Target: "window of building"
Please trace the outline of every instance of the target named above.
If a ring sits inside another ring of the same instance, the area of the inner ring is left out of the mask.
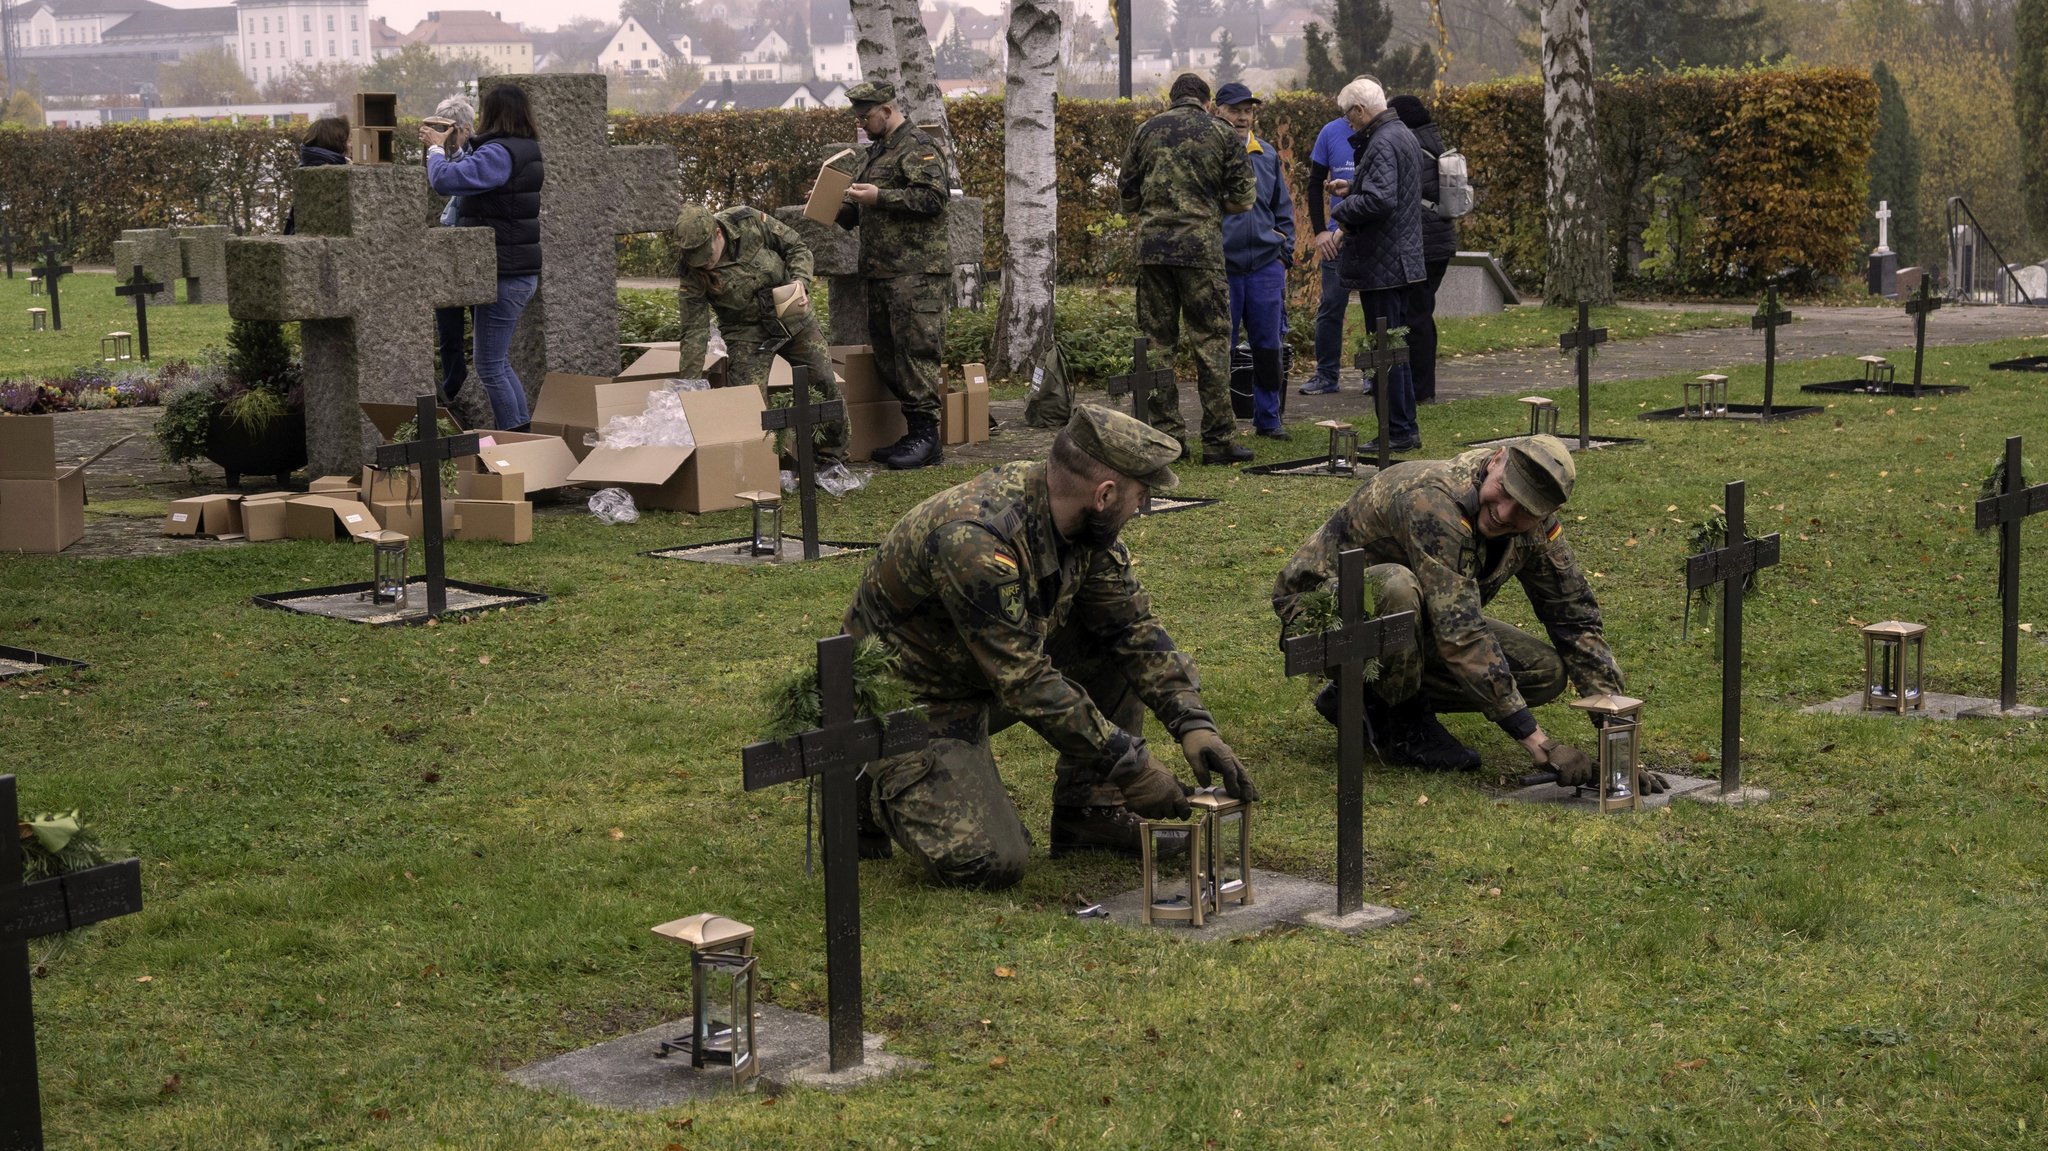
[[[248,31],[250,34],[254,34],[256,30],[256,23],[254,18],[250,18],[248,21]]]
[[[268,34],[270,30],[270,21],[268,16],[262,18],[262,31],[266,34]]]
[[[264,51],[263,53],[265,58],[269,58],[271,56],[270,43],[266,40],[263,45]]]
[[[312,32],[312,23],[310,15],[302,15],[302,32]]]
[[[352,14],[349,18],[349,31],[354,32],[359,31],[358,22],[360,18],[356,15]]]
[[[309,58],[314,55],[313,45],[313,41],[309,39],[303,42],[303,56]]]
[[[332,32],[336,30],[335,23],[335,17],[330,14],[325,17],[325,31]]]
[[[351,39],[351,49],[350,53],[351,57],[356,57],[361,55],[360,44],[358,39]]]
[[[333,39],[327,40],[327,55],[334,58],[337,54],[337,42]]]

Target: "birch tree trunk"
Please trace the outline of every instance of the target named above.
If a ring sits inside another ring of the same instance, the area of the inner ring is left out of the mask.
[[[849,0],[856,37],[856,49],[864,80],[896,84],[899,78],[898,55],[890,0]]]
[[[1541,46],[1546,134],[1546,233],[1548,256],[1542,293],[1547,307],[1572,307],[1580,299],[1599,305],[1613,301],[1612,269],[1600,196],[1599,152],[1595,134],[1594,90],[1587,0],[1541,0]]]
[[[1049,351],[1054,335],[1054,278],[1057,213],[1054,123],[1061,22],[1053,0],[1012,0],[1007,34],[1008,62],[1005,102],[1004,252],[1001,270],[1001,292],[994,332],[991,371],[997,378],[1026,379]]]
[[[914,125],[934,125],[946,159],[949,178],[955,188],[960,187],[960,175],[949,123],[937,79],[934,53],[921,18],[919,0],[890,0],[895,32],[896,61],[898,72],[896,83],[902,112]]]

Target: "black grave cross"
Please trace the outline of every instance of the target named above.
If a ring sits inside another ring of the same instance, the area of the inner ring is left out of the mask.
[[[438,396],[430,394],[417,397],[416,436],[412,441],[381,445],[377,450],[376,463],[379,468],[399,468],[418,463],[421,468],[423,550],[428,602],[427,615],[434,619],[446,611],[446,588],[442,530],[442,492],[439,471],[440,460],[475,455],[480,449],[480,436],[473,432],[442,438],[438,428]]]
[[[1373,384],[1374,406],[1378,429],[1376,438],[1377,466],[1383,470],[1391,464],[1391,446],[1389,420],[1389,378],[1394,367],[1409,363],[1409,351],[1405,344],[1396,348],[1388,331],[1386,320],[1383,316],[1375,320],[1368,349],[1360,351],[1353,364]]]
[[[1577,320],[1574,329],[1559,336],[1559,347],[1564,350],[1575,350],[1577,380],[1579,400],[1579,447],[1582,452],[1590,449],[1589,419],[1590,358],[1595,346],[1608,341],[1608,329],[1589,327],[1589,305],[1584,299],[1577,303]]]
[[[791,431],[797,466],[804,558],[812,561],[820,558],[815,487],[817,469],[814,432],[817,422],[845,419],[844,403],[838,400],[811,402],[807,367],[795,364],[792,369],[792,404],[788,407],[770,407],[762,413],[761,422],[763,430],[774,431],[787,428]],[[779,555],[780,540],[775,542]]]
[[[26,883],[17,827],[19,817],[15,776],[0,774],[0,1082],[8,1086],[0,1095],[0,1149],[38,1151],[43,1147],[28,946],[29,940],[142,910],[139,862],[133,858]]]
[[[1129,374],[1110,377],[1106,382],[1106,392],[1113,397],[1130,394],[1132,416],[1148,426],[1153,426],[1149,410],[1153,391],[1174,388],[1174,374],[1171,366],[1155,369],[1149,367],[1149,338],[1140,336],[1133,339],[1132,364]],[[1139,514],[1149,514],[1152,504],[1151,492],[1148,487],[1141,501]]]
[[[1339,554],[1337,595],[1340,624],[1324,631],[1286,638],[1282,643],[1287,677],[1315,673],[1334,675],[1338,697],[1337,862],[1338,916],[1357,912],[1364,904],[1363,764],[1366,738],[1364,713],[1365,664],[1379,655],[1411,649],[1415,644],[1415,613],[1404,612],[1363,620],[1366,552],[1352,548]]]
[[[2012,435],[2005,440],[2004,472],[2000,494],[1977,501],[1975,525],[1981,531],[1996,524],[2000,529],[2000,594],[2002,601],[2002,633],[2000,711],[2010,711],[2017,706],[2017,662],[2019,627],[2019,572],[2021,520],[2048,509],[2048,484],[2038,484],[2023,489],[2019,487],[2022,480],[2021,437]]]
[[[59,278],[73,272],[72,266],[58,263],[62,250],[54,241],[47,239],[40,250],[44,258],[44,264],[33,268],[43,279],[49,302],[51,330],[62,330],[61,305],[59,290]]]
[[[857,640],[844,634],[817,641],[817,661],[822,720],[819,728],[781,740],[751,744],[742,749],[743,785],[748,791],[821,776],[830,1070],[837,1071],[863,1063],[863,1015],[857,846],[857,776],[876,760],[921,749],[930,739],[924,723],[913,712],[899,711],[878,718],[855,715],[853,663]]]
[[[114,290],[116,295],[133,297],[136,315],[136,334],[139,357],[146,362],[150,357],[147,321],[147,299],[150,295],[163,290],[166,285],[148,280],[141,263],[133,264],[133,271],[130,281],[119,283]]]
[[[1736,481],[1726,484],[1724,546],[1686,558],[1686,581],[1688,594],[1718,583],[1722,584],[1722,739],[1721,795],[1735,795],[1741,790],[1739,745],[1740,739],[1742,608],[1745,586],[1749,574],[1780,562],[1780,535],[1776,533],[1757,539],[1747,538],[1744,523],[1745,481]]]
[[[1940,308],[1943,300],[1930,294],[1932,277],[1923,275],[1917,292],[1905,305],[1905,311],[1913,317],[1915,336],[1912,388],[1914,396],[1919,396],[1921,388],[1927,318],[1929,313]]]
[[[16,239],[11,228],[11,221],[5,216],[0,216],[0,257],[4,257],[6,278],[12,280],[14,273],[14,260],[16,248]]]
[[[1775,360],[1777,352],[1776,332],[1778,328],[1791,322],[1794,318],[1791,312],[1779,308],[1775,283],[1767,286],[1766,302],[1763,308],[1751,317],[1750,325],[1752,330],[1762,330],[1765,334],[1765,372],[1763,418],[1767,420],[1771,418],[1773,407]]]

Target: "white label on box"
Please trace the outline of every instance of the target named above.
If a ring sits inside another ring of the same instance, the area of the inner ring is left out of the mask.
[[[502,468],[510,468],[509,460],[500,459],[496,461],[496,466]]]
[[[359,515],[347,515],[345,518],[345,522],[352,524],[359,522],[363,518]]]
[[[186,522],[189,514],[180,512],[181,513],[173,513],[171,517],[174,523],[181,523]]]

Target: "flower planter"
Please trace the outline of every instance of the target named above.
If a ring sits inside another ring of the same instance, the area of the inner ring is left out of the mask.
[[[216,412],[210,421],[206,457],[224,470],[227,486],[239,489],[242,474],[273,475],[280,486],[287,484],[291,473],[307,464],[304,412],[299,410],[287,412],[260,432],[253,435],[238,426],[223,414]]]

